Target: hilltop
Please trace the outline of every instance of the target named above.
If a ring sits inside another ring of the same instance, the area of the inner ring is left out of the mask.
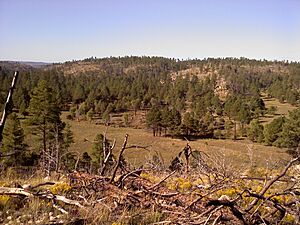
[[[47,70],[55,68],[60,70],[65,75],[91,74],[89,73],[99,74],[107,72],[111,72],[120,75],[124,75],[132,73],[136,73],[141,70],[159,68],[158,72],[162,71],[170,73],[173,78],[177,76],[192,76],[194,75],[200,78],[204,76],[218,74],[223,68],[234,66],[238,68],[243,68],[246,72],[263,73],[270,72],[268,73],[289,74],[289,68],[291,64],[299,64],[297,63],[289,63],[285,61],[278,61],[256,60],[244,58],[209,58],[201,60],[200,59],[182,60],[173,58],[155,57],[149,57],[145,56],[141,57],[135,56],[127,56],[125,57],[93,58],[93,57],[82,60],[72,61],[68,61],[64,63],[54,64],[46,68]]]
[[[225,99],[229,92],[237,86],[244,85],[249,80],[255,80],[260,83],[260,87],[263,91],[274,83],[275,80],[280,81],[284,79],[292,81],[293,79],[294,85],[293,89],[299,90],[299,78],[300,64],[295,62],[279,61],[256,60],[244,58],[209,58],[201,60],[197,59],[183,60],[159,57],[146,57],[129,56],[127,57],[94,58],[93,57],[82,60],[65,62],[66,63],[55,64],[45,67],[44,70],[49,71],[54,70],[58,71],[65,76],[77,76],[84,75],[96,77],[109,75],[110,76],[134,76],[139,75],[166,76],[173,81],[179,78],[191,80],[195,76],[198,80],[215,79],[215,92],[221,99]],[[295,100],[287,100],[282,97],[281,101],[287,101],[294,104]],[[160,82],[164,82],[162,77]]]

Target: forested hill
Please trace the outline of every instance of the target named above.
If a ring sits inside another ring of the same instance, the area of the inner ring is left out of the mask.
[[[191,76],[195,75],[199,78],[209,75],[218,74],[224,75],[232,72],[242,72],[250,74],[279,74],[281,75],[294,73],[291,70],[294,64],[297,68],[297,63],[280,62],[251,60],[243,58],[239,59],[234,58],[216,59],[212,58],[201,60],[187,60],[171,59],[159,57],[130,57],[114,58],[116,57],[96,59],[98,58],[89,58],[84,60],[67,62],[62,64],[56,64],[45,69],[57,69],[65,75],[70,75],[89,74],[94,75],[109,74],[120,75],[145,74],[154,74],[158,75],[161,73],[169,73],[173,78],[179,75],[186,76]]]
[[[46,70],[52,70],[54,68],[66,76],[71,75],[75,76],[82,75],[103,76],[107,75],[114,76],[121,76],[125,75],[130,76],[143,76],[167,77],[174,81],[178,77],[188,80],[192,80],[193,76],[201,80],[205,78],[213,79],[215,83],[215,92],[220,98],[225,98],[229,91],[238,92],[249,92],[250,83],[254,82],[256,87],[260,89],[264,89],[269,88],[269,92],[282,101],[286,101],[296,105],[296,100],[294,90],[299,90],[300,64],[284,62],[280,61],[252,60],[244,58],[231,58],[217,59],[211,58],[200,60],[187,60],[171,59],[159,57],[134,57],[128,57],[116,58],[116,57],[97,59],[92,57],[84,60],[68,62],[61,64],[57,64],[46,68]],[[281,93],[287,91],[288,89],[293,91],[289,93]]]
[[[109,124],[113,115],[119,114],[125,117],[122,125],[130,126],[126,113],[142,111],[148,114],[142,123],[152,129],[154,135],[161,135],[162,131],[167,135],[178,135],[204,137],[232,137],[236,139],[238,132],[241,137],[245,137],[247,130],[254,131],[246,136],[257,142],[268,140],[268,144],[284,147],[292,147],[297,144],[298,139],[292,143],[284,141],[289,139],[273,136],[283,131],[284,119],[275,121],[272,130],[279,128],[270,138],[262,136],[261,118],[266,114],[275,113],[276,108],[267,109],[261,95],[276,98],[282,103],[286,102],[299,107],[300,99],[300,63],[249,60],[244,58],[238,59],[232,58],[196,60],[181,60],[158,57],[123,57],[121,58],[106,58],[98,59],[94,58],[51,65],[38,69],[31,67],[26,67],[21,71],[15,92],[13,96],[14,109],[25,116],[30,114],[29,106],[34,91],[42,79],[45,81],[42,86],[47,88],[49,100],[55,103],[60,109],[69,111],[69,119],[78,119],[101,120],[101,123]],[[0,104],[2,109],[12,78],[14,69],[11,65],[7,66],[2,62],[0,74]],[[285,136],[291,136],[287,132]]]
[[[26,96],[29,96],[32,89],[37,84],[39,79],[45,79],[52,83],[54,89],[60,93],[63,102],[83,102],[87,97],[99,99],[104,98],[114,101],[124,97],[130,98],[130,101],[138,99],[146,104],[153,98],[168,101],[166,98],[166,92],[176,91],[169,98],[175,97],[177,98],[172,100],[187,98],[187,94],[193,90],[193,86],[200,81],[210,83],[200,92],[205,92],[204,89],[212,88],[217,95],[223,100],[227,97],[228,93],[233,93],[245,95],[249,95],[264,91],[277,98],[282,102],[286,101],[294,105],[298,104],[300,84],[300,64],[275,61],[265,61],[251,60],[244,58],[237,59],[235,58],[215,59],[211,58],[203,60],[181,60],[158,57],[115,57],[98,59],[93,57],[79,61],[74,61],[51,65],[37,69],[30,66],[18,63],[6,62],[1,62],[0,93],[0,105],[3,103],[14,69],[22,70],[17,91],[15,104],[19,107],[22,102],[27,105],[29,101]],[[175,86],[177,88],[170,88],[169,85]]]

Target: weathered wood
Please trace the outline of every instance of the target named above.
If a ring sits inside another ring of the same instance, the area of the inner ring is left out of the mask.
[[[27,191],[22,188],[16,188],[4,187],[0,187],[0,196],[1,194],[4,195],[20,195],[28,197],[32,197],[35,196],[31,193]]]
[[[50,199],[63,202],[64,203],[71,205],[74,205],[81,208],[84,208],[84,206],[78,201],[66,198],[65,196],[50,194],[52,193],[44,193],[42,194],[38,193],[34,193],[22,188],[16,188],[4,187],[0,187],[0,195],[19,195],[27,197],[31,197],[31,198],[35,196],[39,198],[43,198]]]
[[[116,142],[115,138],[111,147],[110,145],[108,148],[108,152],[103,162],[102,169],[101,167],[100,175],[103,176],[110,158],[112,154],[112,152],[115,146]],[[104,148],[104,152],[106,151]],[[103,145],[104,147],[104,144]]]
[[[44,194],[42,195],[41,196],[41,197],[49,199],[51,199],[59,201],[66,203],[66,204],[75,205],[81,208],[84,208],[84,206],[78,201],[66,198],[65,196],[58,195],[48,194]]]
[[[114,182],[114,181],[116,174],[117,171],[120,165],[120,160],[121,162],[122,155],[124,152],[124,151],[126,148],[127,143],[128,139],[128,134],[125,135],[125,136],[123,145],[121,150],[119,154],[118,160],[113,172],[110,182],[110,183]]]

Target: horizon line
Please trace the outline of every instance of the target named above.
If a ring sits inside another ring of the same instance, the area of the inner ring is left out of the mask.
[[[197,60],[202,61],[210,59],[239,59],[239,60],[243,59],[259,61],[279,62],[288,63],[300,63],[300,60],[281,59],[269,58],[257,58],[241,56],[237,57],[238,56],[218,56],[196,57],[192,57],[194,58],[186,57],[174,57],[159,55],[154,55],[148,54],[150,55],[120,55],[100,56],[102,57],[94,56],[84,57],[75,59],[71,59],[59,61],[52,61],[34,60],[20,59],[22,60],[10,59],[0,59],[1,62],[5,62],[36,63],[57,64],[62,64],[67,62],[82,61],[84,60],[93,58],[98,59],[121,58],[130,57],[141,57],[139,58],[146,57],[154,58],[157,57],[157,58],[174,59],[180,61],[190,61]]]

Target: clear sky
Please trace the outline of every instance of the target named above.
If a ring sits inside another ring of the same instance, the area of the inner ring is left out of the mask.
[[[239,57],[300,61],[300,0],[0,0],[0,60],[12,60],[58,62],[76,59],[81,59],[93,56],[97,57],[135,55],[151,55],[178,58]]]

